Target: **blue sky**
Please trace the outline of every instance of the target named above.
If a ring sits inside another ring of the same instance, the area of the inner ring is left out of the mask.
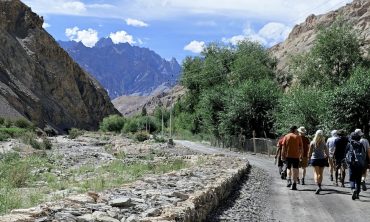
[[[110,0],[23,0],[31,9],[45,18],[44,28],[56,39],[80,41],[87,46],[92,47],[99,38],[110,37],[116,43],[125,42],[142,47],[150,48],[166,59],[174,57],[180,62],[187,56],[198,55],[204,45],[210,42],[223,42],[233,44],[242,39],[247,38],[261,43],[268,47],[284,40],[288,35],[294,25],[303,21],[308,15],[325,13],[338,8],[352,1],[349,0],[219,0]]]

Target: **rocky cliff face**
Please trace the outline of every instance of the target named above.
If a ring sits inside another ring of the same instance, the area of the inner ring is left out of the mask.
[[[103,88],[89,74],[82,70],[42,27],[43,19],[31,11],[31,9],[18,0],[0,0],[0,116],[11,117],[25,117],[43,128],[47,124],[61,131],[74,127],[89,129],[96,129],[103,117],[117,112]]]
[[[360,34],[365,40],[366,45],[370,44],[370,1],[366,0],[354,0],[353,2],[347,5],[329,13],[317,16],[311,15],[302,23],[295,26],[286,41],[276,45],[270,49],[273,55],[279,60],[278,67],[279,70],[286,70],[290,56],[309,51],[312,46],[316,36],[318,27],[328,27],[339,17],[343,18],[346,21],[353,25],[354,29],[358,30]]]
[[[176,82],[179,77],[181,71],[181,67],[175,59],[168,61],[162,58],[152,50],[131,45],[127,43],[114,44],[110,38],[102,38],[95,46],[91,48],[85,46],[81,43],[73,42],[58,42],[81,67],[93,75],[104,87],[108,92],[110,97],[113,99],[119,96],[132,94],[146,96],[157,90],[162,90],[169,87]]]

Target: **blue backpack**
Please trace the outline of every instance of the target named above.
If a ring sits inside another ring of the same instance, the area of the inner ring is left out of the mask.
[[[351,141],[348,145],[346,155],[346,161],[349,167],[352,168],[361,168],[365,167],[366,158],[366,154],[365,150],[363,146],[360,142],[356,141]]]

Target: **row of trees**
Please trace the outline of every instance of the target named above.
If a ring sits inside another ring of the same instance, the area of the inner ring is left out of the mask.
[[[189,91],[175,106],[174,111],[176,131],[188,131],[194,134],[206,134],[222,140],[230,137],[243,135],[248,138],[252,136],[253,131],[260,137],[268,136],[272,137],[286,132],[292,124],[303,125],[312,133],[319,128],[328,130],[342,128],[350,131],[357,127],[369,132],[370,110],[370,68],[368,60],[364,59],[363,41],[355,31],[342,20],[338,20],[329,28],[320,30],[313,47],[309,52],[293,57],[289,66],[288,76],[295,76],[289,89],[283,89],[276,78],[276,59],[272,58],[267,49],[255,42],[243,41],[234,46],[213,43],[207,46],[199,57],[187,57],[183,64],[183,74],[181,82]]]

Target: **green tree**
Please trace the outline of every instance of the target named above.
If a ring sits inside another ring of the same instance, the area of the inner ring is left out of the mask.
[[[275,82],[269,79],[264,79],[259,81],[247,80],[239,85],[240,86],[230,91],[230,93],[226,99],[227,102],[225,106],[226,108],[222,115],[221,131],[226,135],[238,135],[241,129],[247,137],[252,137],[252,131],[255,131],[257,136],[263,137],[265,134],[271,134],[273,125],[273,117],[272,113],[276,106],[279,98],[281,94],[281,90]]]
[[[313,134],[317,129],[322,129],[326,128],[327,124],[327,97],[327,92],[316,88],[307,88],[300,87],[292,89],[288,92],[283,95],[279,100],[278,105],[274,113],[275,119],[275,129],[278,134],[285,134],[289,129],[292,125],[303,126],[307,129],[309,134]]]
[[[327,87],[332,88],[340,85],[346,81],[356,66],[362,63],[362,51],[361,49],[362,41],[357,33],[352,28],[349,24],[340,19],[339,19],[328,28],[324,28],[320,29],[314,43],[312,50],[307,53],[293,57],[290,67],[290,71],[297,76],[301,85],[306,86],[310,86]]]
[[[350,79],[344,84],[340,87],[336,88],[333,94],[330,98],[329,106],[329,116],[332,120],[331,125],[336,128],[343,128],[350,132],[356,128],[360,128],[364,130],[364,132],[367,137],[369,136],[370,114],[370,70],[362,67],[358,67],[354,72]]]

